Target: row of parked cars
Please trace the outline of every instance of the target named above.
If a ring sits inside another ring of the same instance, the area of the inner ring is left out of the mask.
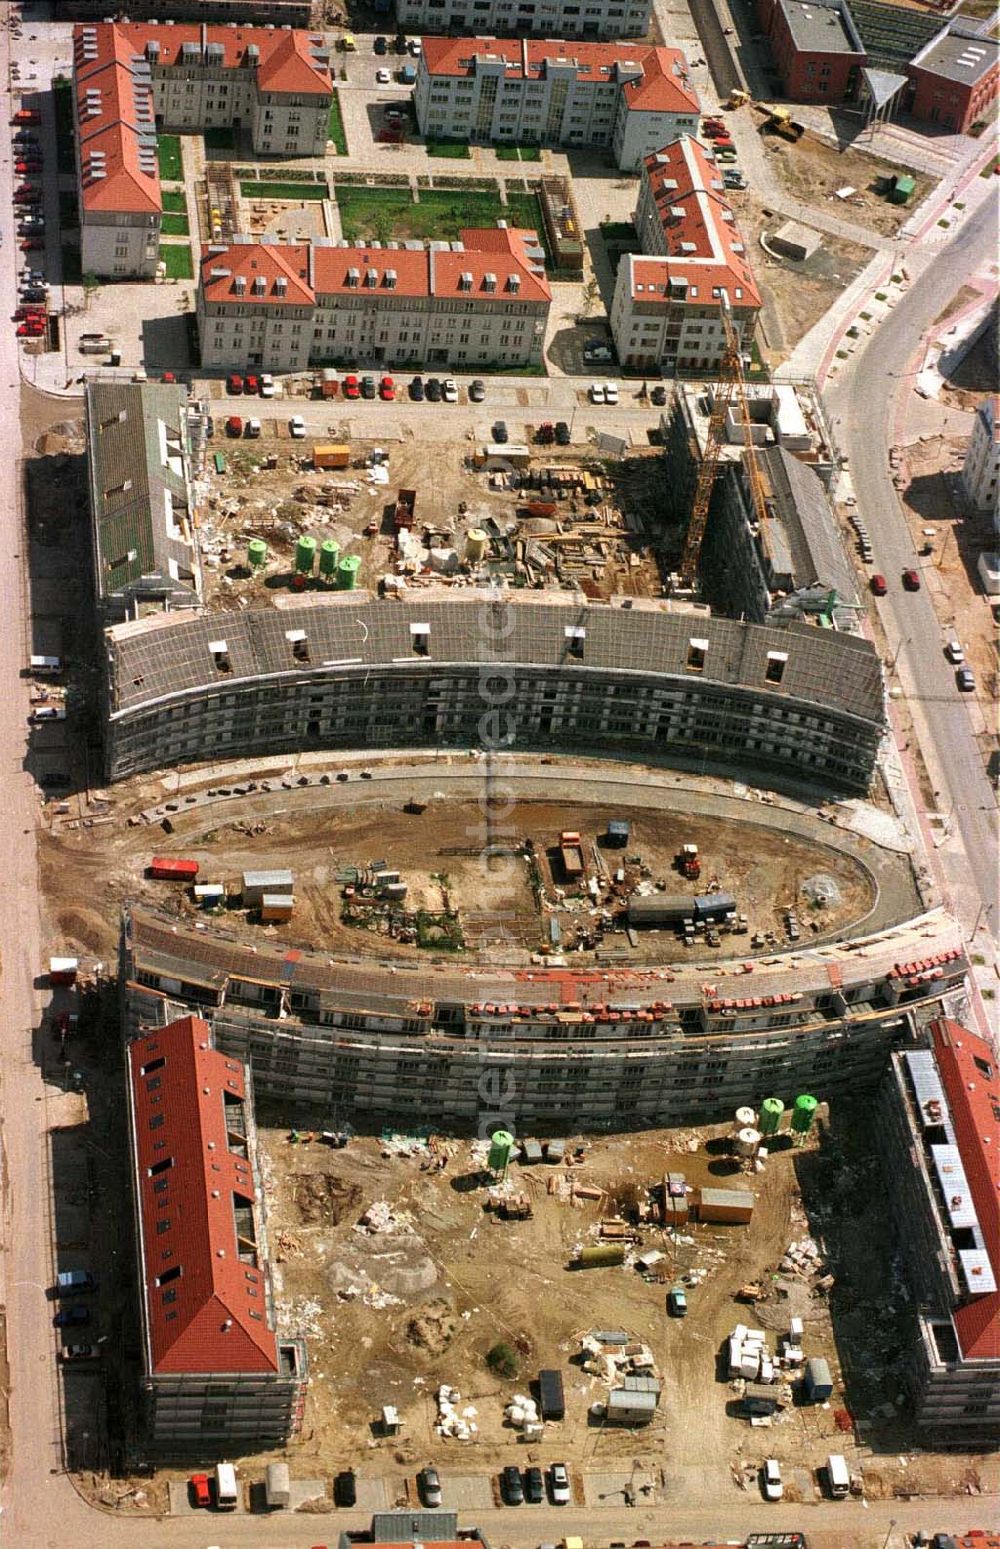
[[[98,1284],[89,1270],[72,1270],[58,1273],[52,1294],[53,1299],[61,1304],[53,1316],[53,1326],[60,1330],[88,1327],[91,1323],[91,1307],[86,1303],[75,1298],[95,1293]],[[100,1346],[95,1343],[71,1343],[60,1347],[59,1358],[65,1364],[75,1364],[95,1361],[100,1358]]]
[[[506,1505],[543,1504],[546,1498],[546,1472],[549,1499],[554,1505],[569,1504],[571,1497],[570,1475],[565,1463],[552,1463],[544,1473],[541,1467],[533,1466],[522,1469],[513,1464],[506,1466],[499,1475],[500,1494]],[[417,1487],[421,1502],[426,1508],[435,1509],[442,1507],[444,1493],[439,1473],[435,1467],[428,1465],[420,1470],[417,1476]]]
[[[721,171],[724,187],[733,190],[743,190],[749,185],[737,164],[737,150],[724,120],[718,117],[710,117],[702,120],[701,132],[703,137],[712,142],[714,158]]]
[[[12,150],[14,171],[17,178],[13,198],[21,250],[24,255],[44,247],[44,221],[41,211],[42,191],[38,183],[43,171],[43,158],[37,131],[41,123],[41,114],[35,109],[20,109],[12,118]],[[25,339],[44,336],[48,323],[48,288],[41,269],[31,267],[31,260],[25,258],[20,274],[18,306],[14,316],[17,336]]]

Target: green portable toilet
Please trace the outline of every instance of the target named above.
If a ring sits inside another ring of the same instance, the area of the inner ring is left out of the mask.
[[[890,202],[899,205],[906,205],[916,188],[915,177],[908,175],[897,175],[894,179],[889,195]]]

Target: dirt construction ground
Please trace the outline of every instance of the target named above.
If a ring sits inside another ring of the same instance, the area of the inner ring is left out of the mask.
[[[152,852],[197,858],[203,880],[238,883],[243,869],[292,869],[297,909],[290,924],[279,927],[281,937],[297,945],[322,946],[340,954],[419,955],[420,950],[341,922],[343,899],[336,873],[384,860],[408,886],[407,908],[440,911],[447,901],[456,910],[471,949],[477,945],[474,919],[505,915],[514,944],[535,951],[548,936],[547,916],[558,914],[567,946],[592,919],[589,899],[563,876],[555,842],[562,828],[581,832],[588,875],[606,879],[597,862],[617,869],[627,857],[640,856],[652,882],[664,882],[667,892],[702,893],[714,884],[735,895],[738,909],[748,915],[747,941],[756,932],[785,940],[785,910],[795,908],[805,936],[839,934],[867,913],[874,900],[873,880],[860,858],[873,849],[864,839],[851,840],[854,856],[765,828],[722,819],[597,807],[521,802],[509,822],[519,837],[534,840],[545,901],[545,914],[536,909],[526,860],[519,859],[498,877],[484,856],[483,815],[475,802],[428,806],[421,814],[348,806],[256,817],[231,818],[211,809],[176,813],[171,836],[116,822],[102,829],[53,831],[43,842],[43,875],[55,905],[59,938],[86,953],[111,955],[117,927],[113,910],[93,908],[94,888],[102,885],[108,897],[141,900],[192,921],[197,913],[188,892],[144,877]],[[649,931],[641,937],[635,960],[662,959],[682,950],[671,931]],[[261,926],[252,915],[232,908],[225,916],[225,929],[251,940],[273,940],[275,927]],[[698,844],[703,872],[698,882],[685,882],[670,865],[682,842]],[[595,848],[612,816],[627,816],[632,826],[627,852]],[[833,879],[841,897],[820,910],[810,906],[802,885],[817,875]],[[731,955],[735,944],[724,934],[719,948],[695,947],[687,955]],[[266,814],[274,801],[259,804]]]
[[[840,150],[817,135],[808,132],[794,145],[770,134],[762,137],[774,170],[797,199],[886,236],[893,236],[933,188],[935,181],[924,173],[914,172],[916,186],[907,205],[894,205],[887,200],[885,191],[891,179],[907,170],[855,149]],[[844,201],[837,197],[838,191],[849,186],[855,191]]]

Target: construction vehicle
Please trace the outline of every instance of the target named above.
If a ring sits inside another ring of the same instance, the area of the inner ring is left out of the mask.
[[[762,131],[776,134],[792,142],[797,142],[805,132],[805,124],[792,119],[790,109],[786,107],[762,102],[754,103],[755,109],[765,115],[765,121],[762,127]]]
[[[724,106],[729,109],[736,109],[744,105],[750,101],[750,94],[745,90],[738,88],[734,88],[730,93]]]
[[[584,859],[581,836],[578,831],[561,831],[559,838],[559,851],[565,877],[575,879],[581,876],[584,871]]]
[[[680,589],[691,589],[696,585],[699,558],[707,521],[709,506],[725,439],[727,417],[734,395],[741,406],[744,433],[745,459],[755,517],[763,532],[768,528],[768,512],[764,484],[753,441],[753,424],[746,392],[740,338],[733,323],[731,304],[725,290],[720,296],[720,311],[727,344],[720,362],[718,380],[712,388],[712,404],[707,436],[696,482],[684,548],[679,569]]]
[[[414,489],[399,488],[393,511],[393,519],[394,531],[398,533],[404,529],[411,529],[414,524],[416,493]]]
[[[683,844],[675,859],[675,867],[685,879],[694,880],[699,879],[701,872],[701,866],[697,844]]]

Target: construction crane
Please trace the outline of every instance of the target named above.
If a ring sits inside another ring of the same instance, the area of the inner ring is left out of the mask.
[[[692,589],[696,583],[699,557],[706,527],[709,507],[724,444],[727,415],[734,397],[739,401],[744,432],[745,458],[755,519],[760,524],[767,519],[766,493],[753,441],[753,427],[744,379],[739,337],[733,324],[729,300],[724,291],[721,298],[721,314],[726,342],[713,395],[707,438],[697,478],[679,574],[681,589]]]

